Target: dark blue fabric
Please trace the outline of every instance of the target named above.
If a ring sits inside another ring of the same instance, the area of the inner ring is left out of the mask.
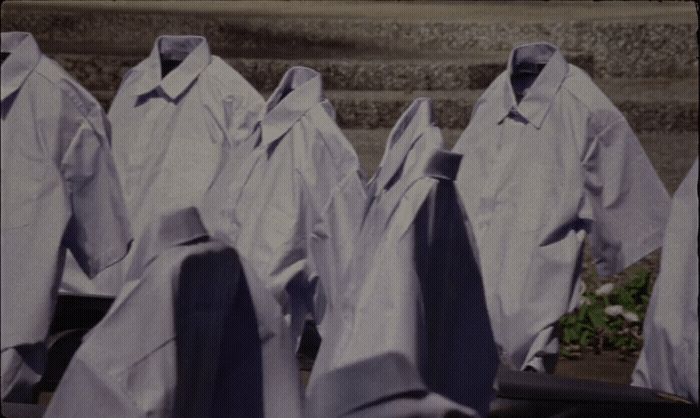
[[[493,379],[498,364],[497,351],[488,316],[481,274],[468,238],[464,217],[454,185],[451,181],[441,180],[421,208],[415,220],[415,263],[420,282],[425,312],[426,331],[424,356],[421,360],[421,376],[429,389],[456,402],[474,409],[484,416],[488,415],[490,398],[493,391]]]
[[[237,255],[231,248],[221,251],[191,256],[183,262],[175,310],[176,316],[177,383],[174,416],[179,417],[263,417],[262,356],[256,315],[243,270]]]

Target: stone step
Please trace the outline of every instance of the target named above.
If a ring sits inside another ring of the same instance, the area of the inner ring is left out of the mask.
[[[698,137],[696,132],[678,133],[670,134],[663,132],[648,132],[637,135],[640,141],[660,177],[671,194],[674,192],[687,173],[698,154]],[[376,129],[372,130],[356,129],[344,129],[344,133],[355,149],[360,159],[362,167],[366,174],[370,175],[374,172],[382,157],[390,129]],[[451,149],[461,134],[463,130],[443,129],[442,134],[447,148]]]
[[[368,129],[392,127],[413,99],[420,97],[428,97],[433,99],[434,109],[440,127],[444,129],[464,129],[469,121],[473,105],[482,92],[474,90],[465,91],[416,91],[412,92],[390,91],[327,91],[326,94],[336,108],[338,125],[344,128],[357,128]],[[684,85],[677,86],[679,91],[671,92],[668,85],[651,85],[643,87],[636,86],[639,92],[635,91],[635,86],[626,86],[618,90],[610,86],[601,86],[626,117],[632,127],[638,132],[660,131],[671,132],[697,131],[698,109],[695,92],[687,93]]]
[[[34,33],[43,48],[52,53],[120,54],[142,56],[148,53],[156,36],[160,34],[200,34],[207,37],[215,54],[231,57],[301,58],[317,57],[350,58],[367,54],[379,57],[391,56],[409,58],[478,52],[508,51],[516,44],[541,40],[556,43],[564,51],[592,56],[594,73],[601,77],[690,77],[697,73],[697,57],[695,9],[690,2],[670,3],[645,2],[607,5],[587,2],[495,3],[379,4],[359,4],[355,2],[295,3],[293,7],[287,2],[225,2],[135,3],[129,2],[37,2],[16,1],[4,3],[2,9],[3,31],[22,30]]]
[[[403,112],[414,99],[420,97],[428,97],[433,99],[434,110],[440,127],[446,129],[464,129],[469,121],[473,105],[482,93],[478,90],[432,91],[360,91],[326,90],[326,95],[335,107],[337,115],[336,120],[341,128],[364,129],[391,128]],[[662,131],[669,132],[680,132],[697,131],[698,109],[696,93],[686,87],[688,83],[678,82],[671,83],[654,81],[643,86],[615,82],[599,84],[601,88],[620,109],[636,132]],[[115,91],[92,91],[107,110]]]
[[[468,56],[444,58],[382,59],[366,57],[341,59],[316,58],[300,59],[250,58],[222,57],[256,88],[261,91],[273,90],[286,70],[293,66],[301,65],[316,69],[324,76],[324,89],[345,90],[462,90],[486,88],[505,68],[509,52],[475,53]],[[70,54],[48,54],[56,60],[90,90],[116,90],[124,73],[145,57],[122,56],[118,55]],[[582,54],[568,54],[567,61],[583,69],[595,79],[594,56]]]

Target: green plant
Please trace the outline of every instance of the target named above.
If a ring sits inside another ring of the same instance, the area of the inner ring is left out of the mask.
[[[597,353],[607,349],[614,349],[619,351],[623,357],[640,349],[642,344],[641,329],[649,299],[651,273],[646,269],[641,269],[631,274],[623,283],[616,285],[608,282],[594,289],[585,289],[581,297],[581,302],[577,309],[561,318],[560,323],[562,331],[561,340],[561,354],[568,358],[578,358],[585,349],[592,349]]]

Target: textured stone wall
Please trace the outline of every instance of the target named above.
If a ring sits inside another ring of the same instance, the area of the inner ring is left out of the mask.
[[[439,21],[402,21],[395,18],[367,19],[336,17],[288,17],[272,19],[268,17],[232,17],[173,15],[162,14],[106,13],[102,11],[70,11],[22,10],[16,7],[8,7],[4,14],[3,30],[30,29],[50,50],[73,51],[78,53],[115,51],[119,50],[142,54],[149,49],[153,39],[160,34],[186,33],[201,34],[207,37],[215,52],[225,56],[315,56],[338,55],[351,57],[373,51],[378,54],[433,56],[440,53],[464,55],[468,52],[508,51],[515,44],[544,40],[557,44],[565,51],[589,54],[592,59],[592,77],[691,77],[697,70],[695,32],[696,24],[688,22],[591,21],[529,22],[518,24],[514,22],[491,23]]]

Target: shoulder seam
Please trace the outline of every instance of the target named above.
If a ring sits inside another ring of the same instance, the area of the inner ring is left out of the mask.
[[[342,166],[332,149],[329,145],[327,137],[322,130],[316,129],[319,135],[322,139],[323,145],[326,148],[333,158],[333,165],[336,170],[339,170]],[[349,142],[337,125],[335,121],[331,118],[324,112],[325,116],[331,124],[332,129],[337,130],[345,141]],[[312,116],[312,112],[306,112],[310,117],[315,119],[318,116]]]
[[[228,85],[231,80],[226,80],[221,77],[217,72],[209,71],[212,65],[217,61],[226,65],[223,67],[230,71],[242,81],[243,81],[245,86],[245,90],[250,90],[255,93],[264,101],[264,99],[251,83],[247,80],[234,68],[229,65],[224,60],[217,56],[212,56],[212,61],[207,67],[204,71],[208,73],[212,78],[223,84]],[[226,97],[232,94],[222,94],[222,97]],[[244,89],[236,89],[239,93]],[[241,96],[249,97],[245,94]]]
[[[562,85],[562,88],[566,90],[576,101],[586,108],[586,110],[591,114],[592,110],[591,106],[580,98],[575,92],[571,90],[565,81]]]
[[[73,92],[63,88],[54,80],[53,80],[42,71],[38,69],[37,73],[54,86],[63,92],[65,92],[81,116],[89,122],[88,118],[89,112],[87,112],[86,106],[78,100]],[[41,57],[50,60],[51,64],[56,66],[61,71],[68,82],[78,85],[87,92],[94,101],[92,104],[95,106],[102,107],[99,103],[89,91],[83,87],[63,68],[48,57]],[[91,127],[92,123],[90,123]]]

